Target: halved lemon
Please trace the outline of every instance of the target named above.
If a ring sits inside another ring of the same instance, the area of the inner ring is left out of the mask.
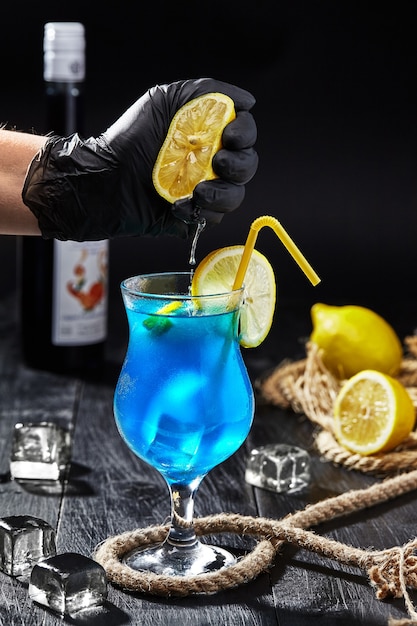
[[[245,302],[241,312],[240,321],[240,335],[239,340],[241,345],[248,348],[258,346],[266,337],[271,327],[275,310],[276,292],[276,284],[273,269],[266,257],[258,251],[254,249],[251,256],[244,280]],[[216,250],[208,254],[199,264],[195,271],[192,282],[192,295],[205,295],[229,292],[232,288],[244,249],[244,245],[234,245]]]
[[[212,158],[221,147],[222,134],[226,125],[236,117],[233,99],[221,93],[209,93],[198,97],[183,105],[177,112],[172,120],[165,139],[154,166],[152,178],[156,191],[164,198],[172,203],[181,198],[192,195],[196,185],[202,181],[213,179],[217,177],[212,167]]]
[[[363,370],[352,377],[343,385],[336,399],[334,407],[334,416],[335,436],[341,445],[352,452],[364,455],[368,455],[391,450],[401,443],[410,433],[414,427],[415,417],[415,410],[412,400],[405,387],[397,380],[385,374],[375,370]]]

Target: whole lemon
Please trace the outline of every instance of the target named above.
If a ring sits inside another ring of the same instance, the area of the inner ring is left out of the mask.
[[[323,350],[322,356],[324,365],[339,379],[349,378],[362,370],[371,369],[393,376],[397,374],[400,368],[403,354],[402,345],[397,335],[391,326],[379,315],[370,309],[355,305],[334,306],[316,302],[311,309],[311,316],[313,324],[313,331],[309,339]]]

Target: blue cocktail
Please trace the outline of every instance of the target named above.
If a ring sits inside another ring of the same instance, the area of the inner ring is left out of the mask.
[[[192,524],[194,495],[201,481],[210,470],[233,454],[247,437],[253,419],[254,407],[253,392],[240,351],[238,336],[239,317],[243,299],[243,289],[221,294],[201,296],[190,296],[191,275],[187,272],[136,276],[122,282],[122,294],[129,324],[129,345],[115,393],[114,410],[119,432],[133,452],[158,470],[165,478],[171,493],[172,513],[170,534],[162,545],[135,552],[125,558],[126,563],[135,569],[150,570],[158,573],[182,575],[202,573],[232,564],[236,559],[223,549],[203,544],[197,540]]]

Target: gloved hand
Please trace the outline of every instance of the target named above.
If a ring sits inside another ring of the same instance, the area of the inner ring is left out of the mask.
[[[253,147],[256,140],[256,124],[250,111],[256,101],[250,93],[232,85],[211,79],[181,81],[166,85],[153,87],[136,102],[105,132],[97,138],[82,139],[76,134],[66,138],[54,136],[47,141],[43,149],[30,165],[22,192],[23,201],[36,216],[44,238],[69,239],[81,241],[113,238],[119,236],[170,234],[185,238],[193,234],[196,211],[209,226],[220,222],[224,214],[238,208],[244,197],[246,184],[256,172],[259,157]],[[192,199],[183,199],[171,205],[156,192],[152,180],[153,167],[174,115],[185,103],[199,96],[211,92],[223,92],[235,101],[236,118],[223,130],[222,147],[213,159],[213,168],[219,178],[197,184]]]

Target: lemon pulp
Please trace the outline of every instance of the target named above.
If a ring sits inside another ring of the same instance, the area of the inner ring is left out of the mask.
[[[254,249],[251,256],[244,280],[244,304],[242,308],[240,319],[240,332],[239,341],[242,346],[249,348],[258,346],[266,337],[272,325],[275,308],[276,296],[276,284],[273,270],[269,262],[264,255]],[[193,277],[191,289],[192,295],[207,295],[219,293],[225,293],[232,290],[234,282],[244,249],[244,245],[235,245],[216,250],[208,254],[199,264],[196,269]]]
[[[342,387],[336,399],[334,407],[334,422],[336,438],[342,446],[351,451],[363,455],[368,455],[391,450],[404,440],[410,433],[414,426],[415,416],[415,411],[413,403],[405,387],[397,380],[383,373],[373,370],[364,370],[349,379]]]
[[[152,177],[154,186],[157,192],[170,203],[174,203],[178,199],[192,195],[196,185],[202,181],[214,179],[216,175],[212,167],[212,158],[221,147],[222,134],[226,125],[236,117],[233,99],[221,93],[210,93],[198,97],[183,105],[174,116],[169,127],[165,140],[161,148],[154,166]]]

